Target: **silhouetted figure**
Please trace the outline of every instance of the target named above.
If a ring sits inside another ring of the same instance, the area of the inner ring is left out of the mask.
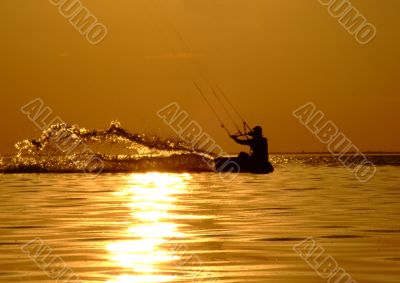
[[[242,151],[237,158],[244,160],[248,160],[249,162],[262,163],[268,162],[269,158],[268,153],[268,142],[266,138],[262,136],[262,129],[260,126],[256,126],[249,134],[253,138],[244,140],[232,135],[231,136],[232,139],[239,144],[244,145],[248,145],[251,149],[251,153],[250,155]]]
[[[274,171],[273,165],[269,162],[268,149],[268,142],[266,138],[262,136],[262,129],[260,126],[256,126],[249,134],[252,138],[241,139],[236,135],[231,135],[231,138],[241,145],[246,145],[250,146],[251,150],[251,154],[241,152],[238,157],[218,157],[214,159],[216,172],[220,172],[252,173],[261,174],[266,174],[270,173]]]

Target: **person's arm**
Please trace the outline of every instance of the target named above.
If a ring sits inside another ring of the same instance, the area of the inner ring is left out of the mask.
[[[234,136],[231,136],[232,139],[237,143],[243,145],[250,145],[251,140],[243,140],[238,138]]]

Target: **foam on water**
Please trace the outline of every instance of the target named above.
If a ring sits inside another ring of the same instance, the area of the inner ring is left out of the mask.
[[[214,155],[193,147],[189,144],[177,139],[168,139],[164,140],[157,136],[138,133],[132,133],[123,128],[118,121],[112,121],[108,130],[89,130],[76,125],[56,124],[43,131],[39,138],[25,140],[15,143],[16,151],[14,155],[5,157],[0,156],[0,172],[11,173],[69,173],[74,172],[78,173],[121,172],[142,172],[146,171],[171,172],[208,172],[214,170]],[[337,156],[329,154],[270,154],[270,161],[274,166],[283,167],[289,164],[302,164],[308,166],[314,166],[343,167]],[[376,166],[400,166],[400,154],[366,154],[367,159]],[[359,163],[363,157],[355,156],[354,162]]]
[[[183,141],[170,139],[163,140],[156,136],[150,136],[145,134],[131,133],[123,128],[118,121],[113,121],[108,129],[103,131],[91,130],[74,125],[56,124],[43,131],[39,138],[30,140],[26,139],[15,144],[16,152],[13,156],[0,158],[0,171],[5,172],[111,172],[144,171],[152,170],[177,172],[182,171],[211,171],[213,156],[203,151],[193,148]]]

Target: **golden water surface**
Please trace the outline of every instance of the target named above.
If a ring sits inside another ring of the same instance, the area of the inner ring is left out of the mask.
[[[0,175],[0,282],[93,282],[116,283],[207,282],[328,282],[329,278],[322,278],[292,248],[309,236],[357,282],[400,282],[400,194],[399,169],[392,167],[381,167],[377,176],[368,184],[360,184],[343,168],[289,166],[281,168],[269,176],[242,174],[231,182],[225,182],[215,173],[187,174],[149,173],[137,174],[106,174],[95,177],[81,174],[56,174]]]

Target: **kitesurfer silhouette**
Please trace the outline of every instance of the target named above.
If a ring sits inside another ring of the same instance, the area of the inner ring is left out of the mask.
[[[230,135],[233,140],[237,143],[242,145],[246,145],[250,146],[251,151],[250,155],[244,152],[241,152],[238,157],[240,159],[247,160],[258,163],[268,162],[269,158],[268,153],[268,142],[267,138],[263,137],[262,133],[262,129],[260,126],[256,126],[248,135],[252,137],[252,138],[243,139],[239,139],[237,135]]]

